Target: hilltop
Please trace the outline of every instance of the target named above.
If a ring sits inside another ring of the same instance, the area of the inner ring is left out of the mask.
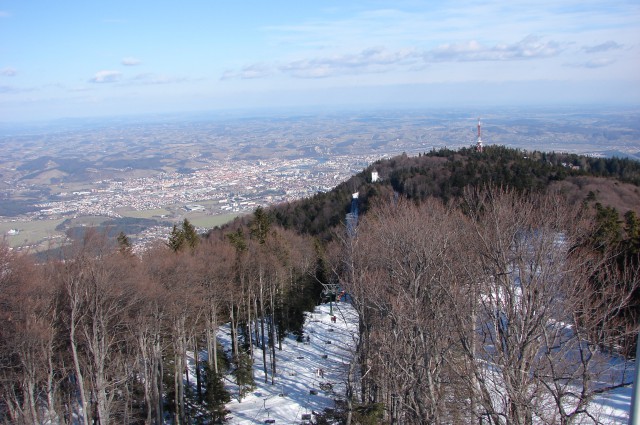
[[[294,229],[300,233],[330,237],[329,231],[344,222],[345,214],[349,212],[351,193],[359,192],[360,211],[365,213],[376,199],[394,196],[403,196],[417,202],[430,198],[437,198],[446,202],[453,202],[460,197],[467,186],[483,187],[490,184],[502,187],[508,187],[520,192],[562,191],[572,202],[598,202],[616,209],[622,214],[630,210],[640,211],[640,162],[627,158],[597,158],[574,154],[535,151],[531,152],[502,146],[487,146],[481,154],[471,147],[454,150],[445,148],[410,156],[405,154],[377,161],[328,192],[297,201],[281,204],[271,208],[276,222],[286,228]],[[381,180],[372,183],[371,174],[376,170]]]

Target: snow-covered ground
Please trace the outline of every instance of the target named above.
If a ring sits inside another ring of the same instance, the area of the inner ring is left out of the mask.
[[[628,422],[630,404],[631,404],[632,389],[630,386],[616,389],[604,394],[598,396],[590,406],[588,410],[604,424],[627,424]]]
[[[357,316],[353,308],[348,303],[335,303],[332,308],[337,321],[332,323],[329,304],[324,304],[317,307],[313,313],[308,313],[304,328],[305,337],[309,336],[309,342],[296,342],[295,336],[288,336],[283,342],[283,351],[277,350],[277,371],[276,384],[265,383],[261,352],[257,353],[254,365],[256,388],[239,402],[237,397],[238,391],[235,384],[227,379],[227,388],[234,398],[227,406],[230,412],[228,423],[233,425],[248,424],[263,424],[269,419],[275,420],[275,424],[294,424],[303,422],[303,415],[310,415],[315,418],[314,412],[321,412],[327,408],[333,408],[335,399],[344,398],[346,377],[349,363],[355,351],[355,339],[357,335]],[[631,387],[623,387],[598,396],[588,408],[591,414],[604,424],[627,424],[632,391]],[[218,334],[222,344],[227,348],[231,346],[228,328],[224,329]],[[625,374],[633,375],[633,370],[627,370]],[[326,384],[332,385],[329,390]]]
[[[316,412],[321,412],[326,408],[334,408],[334,399],[344,397],[348,364],[353,355],[357,330],[357,316],[351,305],[344,303],[333,303],[333,312],[336,318],[335,324],[331,319],[329,303],[317,306],[313,313],[308,313],[304,328],[305,342],[296,342],[295,336],[288,336],[283,342],[282,351],[276,350],[277,362],[277,371],[276,384],[265,383],[261,354],[256,356],[254,365],[256,388],[239,402],[237,398],[237,386],[229,382],[227,387],[234,399],[227,406],[230,412],[228,424],[264,424],[267,419],[274,419],[276,424],[287,424],[302,423],[303,415],[312,415]],[[231,347],[229,332],[224,331],[218,334],[224,347]],[[305,341],[308,334],[309,342]]]

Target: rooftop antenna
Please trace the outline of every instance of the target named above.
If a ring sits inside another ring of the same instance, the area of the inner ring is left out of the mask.
[[[478,118],[477,130],[477,134],[476,151],[482,153],[483,151],[483,146],[481,136],[481,125],[480,118]]]

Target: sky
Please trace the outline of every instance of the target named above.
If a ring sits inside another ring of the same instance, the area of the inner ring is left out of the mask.
[[[640,1],[544,0],[479,1],[401,0],[389,1],[335,0],[296,1],[270,0],[203,1],[121,0],[100,1],[0,0],[0,122],[44,120],[59,118],[260,108],[425,107],[488,107],[498,105],[640,105]]]

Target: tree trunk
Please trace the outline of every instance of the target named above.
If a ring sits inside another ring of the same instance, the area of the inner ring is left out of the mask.
[[[346,392],[345,394],[346,398],[347,410],[347,414],[345,422],[345,425],[351,425],[352,421],[353,407],[353,400],[354,396],[353,391],[353,378],[356,368],[357,363],[354,357],[350,362],[348,371],[347,375]]]
[[[181,374],[180,372],[181,366],[179,357],[176,352],[174,355],[174,372],[173,376],[174,392],[174,420],[177,425],[182,425],[180,407],[180,394],[178,386],[178,383],[181,379]]]
[[[55,369],[53,363],[53,339],[51,339],[49,344],[47,348],[49,350],[47,362],[48,362],[47,387],[47,404],[48,418],[49,422],[53,423],[53,419],[57,417],[55,402],[55,389],[54,382]]]
[[[71,348],[76,380],[79,389],[82,413],[77,416],[81,424],[88,425],[89,414],[90,412],[88,403],[85,392],[84,379],[81,368],[76,337],[78,308],[77,294],[73,292],[77,290],[76,285],[71,282],[71,286],[68,288],[71,306],[70,319],[70,344]]]
[[[213,317],[213,321],[214,325],[213,332],[214,335],[212,339],[213,345],[213,368],[217,376],[219,374],[218,365],[218,361],[217,342],[216,333],[218,328],[217,321],[217,312],[215,313]],[[208,354],[211,356],[211,353]]]
[[[261,345],[263,364],[263,369],[265,377],[264,378],[266,384],[268,381],[268,374],[266,354],[266,345],[264,340],[266,335],[265,333],[264,318],[262,308],[261,309],[260,325],[261,329]]]
[[[259,293],[260,315],[261,341],[261,346],[263,363],[264,379],[265,383],[268,383],[268,374],[266,354],[265,333],[265,329],[264,322],[265,318],[264,303],[264,285],[262,273],[262,269],[259,272]]]
[[[272,285],[270,288],[271,314],[270,317],[270,340],[271,344],[270,346],[272,355],[271,364],[271,384],[274,385],[276,376],[276,349],[275,351],[276,338],[275,313],[274,297],[273,294],[274,290]]]
[[[152,388],[155,381],[153,375],[155,371],[153,362],[151,358],[153,356],[152,351],[150,356],[150,350],[148,336],[144,334],[144,331],[140,330],[137,336],[138,348],[140,350],[142,377],[141,376],[144,392],[144,397],[146,408],[146,415],[145,424],[151,424],[152,418],[152,413],[154,410],[153,395],[152,397],[153,390]]]
[[[238,319],[235,317],[234,313],[237,307],[234,307],[233,303],[231,304],[230,313],[231,336],[232,342],[232,347],[233,357],[237,359],[239,355],[238,339],[237,330],[238,323],[237,322]]]
[[[196,375],[196,383],[198,399],[199,401],[203,401],[202,387],[199,354],[198,340],[197,336],[194,340],[195,349],[194,350],[195,369]]]
[[[164,420],[164,410],[163,387],[164,365],[163,363],[162,350],[159,336],[157,336],[155,347],[155,354],[154,356],[156,368],[157,366],[155,377],[156,385],[154,386],[155,390],[156,408],[157,406],[156,415],[156,424],[162,424]]]

